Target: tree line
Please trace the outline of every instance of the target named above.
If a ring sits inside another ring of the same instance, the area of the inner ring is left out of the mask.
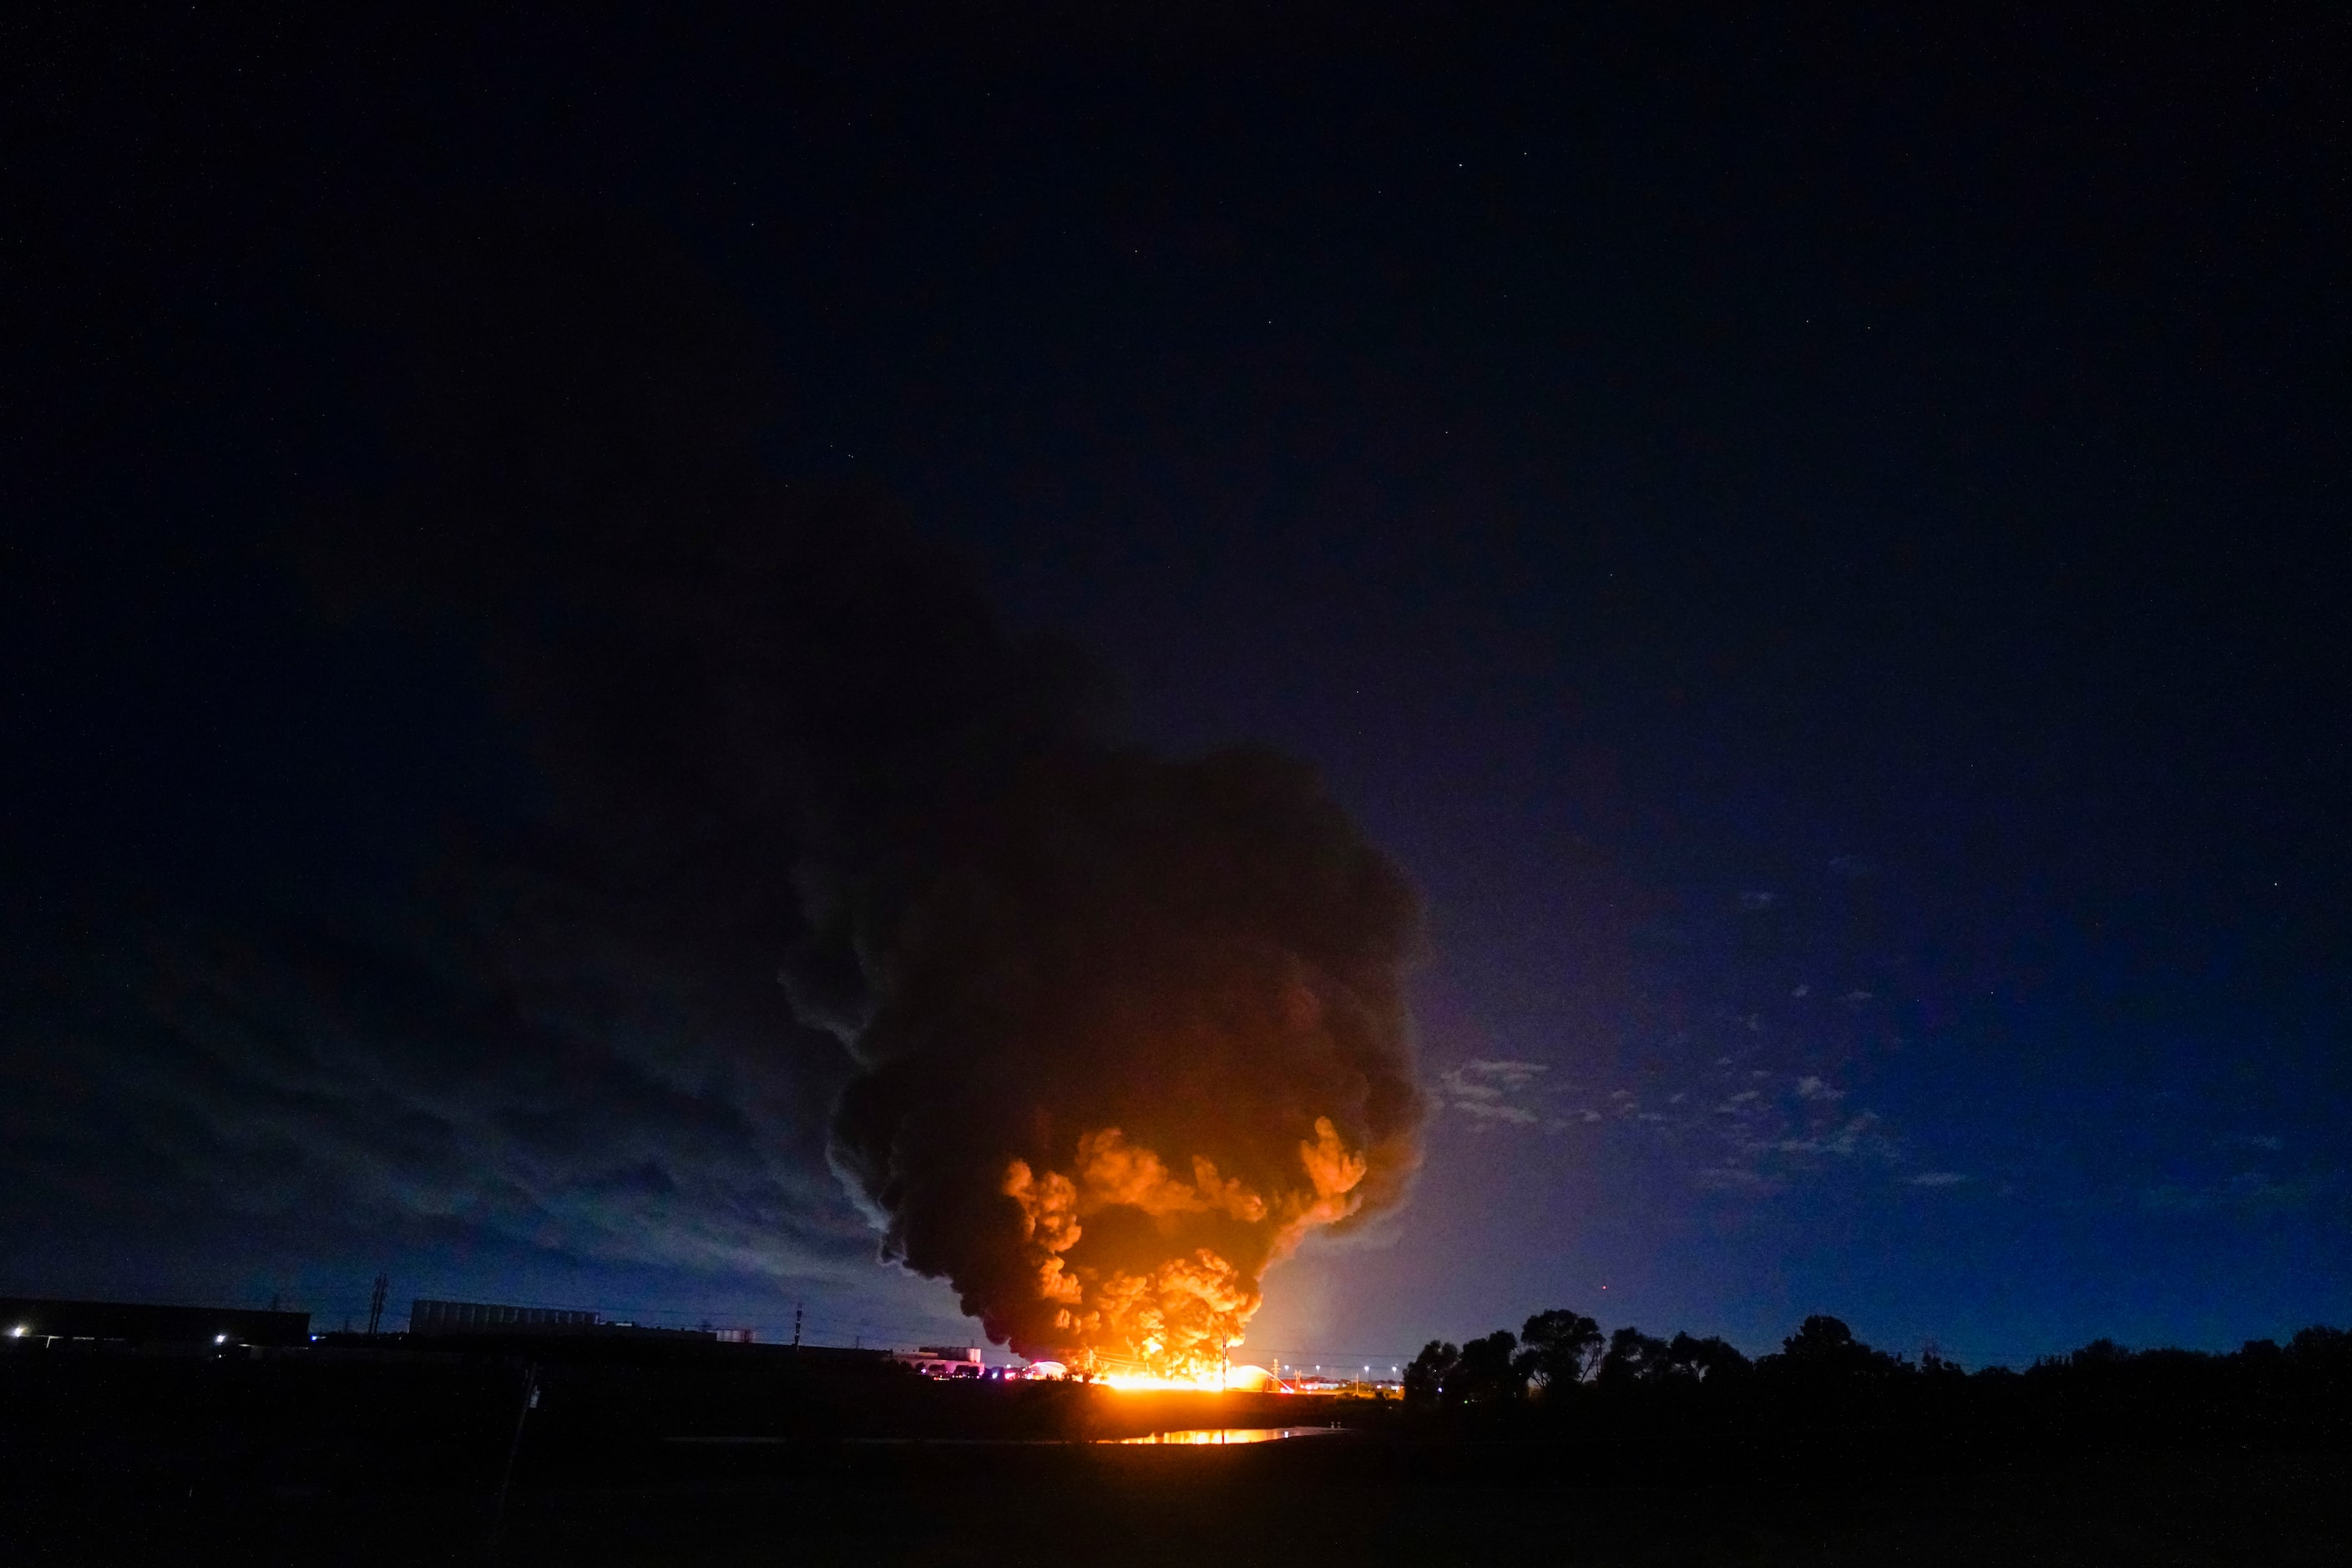
[[[1492,1431],[1545,1431],[1586,1436],[1785,1434],[1793,1431],[1927,1435],[1942,1443],[2046,1441],[2065,1444],[2352,1443],[2352,1332],[2319,1325],[2302,1330],[2286,1343],[2255,1340],[2231,1352],[2128,1349],[2104,1339],[2020,1371],[1992,1366],[1971,1373],[1931,1350],[1916,1360],[1866,1344],[1836,1317],[1811,1315],[1772,1352],[1753,1359],[1717,1336],[1656,1336],[1629,1326],[1606,1333],[1592,1317],[1562,1308],[1461,1344],[1432,1340],[1403,1373],[1405,1405],[1425,1421]]]

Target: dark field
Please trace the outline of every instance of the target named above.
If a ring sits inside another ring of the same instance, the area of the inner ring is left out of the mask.
[[[1085,1449],[1021,1457],[929,1456],[845,1467],[826,1477],[753,1486],[536,1499],[516,1517],[509,1556],[530,1563],[1043,1563],[1070,1558],[1138,1563],[1486,1563],[1532,1561],[1606,1563],[2341,1563],[2352,1561],[2352,1468],[2341,1458],[2216,1466],[2146,1462],[2037,1476],[2000,1475],[1858,1486],[1828,1481],[1764,1483],[1578,1482],[1521,1458],[1482,1478],[1483,1455],[1419,1456],[1339,1439],[1217,1452]]]
[[[234,1508],[89,1495],[10,1500],[17,1562],[504,1563],[518,1564],[1228,1563],[1963,1564],[2339,1564],[2352,1561],[2352,1462],[2338,1455],[2203,1460],[2140,1457],[2035,1470],[1874,1479],[1579,1479],[1536,1454],[1423,1453],[1352,1436],[1215,1451],[1084,1447],[932,1448],[776,1456],[772,1476],[521,1489],[492,1544],[487,1498],[437,1493],[338,1498],[294,1494],[241,1500]]]
[[[537,1366],[543,1398],[515,1436],[529,1363],[479,1353],[214,1356],[117,1353],[0,1355],[0,1563],[682,1564],[1055,1563],[2352,1563],[2352,1458],[2335,1444],[2096,1440],[2053,1433],[2031,1447],[2032,1423],[1958,1434],[1828,1420],[1778,1433],[1670,1422],[1649,1429],[1538,1430],[1420,1419],[1395,1405],[1252,1396],[1121,1395],[1071,1386],[939,1385],[852,1361],[702,1350],[653,1358],[640,1347],[625,1361]],[[1350,1431],[1223,1449],[1127,1447],[1092,1439],[1216,1421],[1242,1426],[1347,1420]]]

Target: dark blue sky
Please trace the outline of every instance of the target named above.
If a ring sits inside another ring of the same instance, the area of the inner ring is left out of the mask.
[[[1119,675],[1132,732],[1174,752],[1260,739],[1310,760],[1424,891],[1431,936],[1414,996],[1433,1118],[1416,1199],[1371,1237],[1277,1272],[1253,1347],[1370,1359],[1561,1306],[1764,1348],[1817,1310],[1893,1348],[2014,1362],[2096,1337],[2215,1347],[2346,1316],[2352,1286],[2345,454],[2352,450],[2342,18],[2284,6],[2164,37],[2086,13],[1906,23],[1823,10],[1725,23],[1419,22],[1313,9],[1151,31],[1045,16],[986,34],[886,9],[827,37],[741,18],[583,30],[545,12],[455,24],[177,21],[50,39],[27,58],[25,278],[11,293],[5,794],[10,901],[9,1146],[27,1166],[0,1219],[10,1289],[294,1298],[340,1314],[380,1268],[414,1292],[782,1321],[806,1298],[837,1336],[928,1326],[946,1298],[863,1262],[864,1233],[809,1142],[831,1079],[789,1062],[757,1093],[639,1018],[566,1091],[563,1137],[362,1066],[307,1078],[258,1047],[191,1068],[190,970],[179,931],[283,932],[395,907],[453,817],[491,838],[536,797],[464,650],[324,617],[278,542],[317,505],[391,464],[373,386],[397,352],[317,281],[351,263],[341,236],[515,205],[589,207],[659,235],[737,307],[782,397],[762,451],[785,477],[878,486],[972,565],[1012,625],[1068,633]],[[351,1134],[406,1114],[430,1134]]]

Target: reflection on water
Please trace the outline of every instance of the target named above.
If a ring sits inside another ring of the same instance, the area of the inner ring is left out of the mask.
[[[1120,1443],[1189,1446],[1244,1444],[1318,1435],[1328,1435],[1343,1429],[1328,1426],[1290,1426],[1272,1428],[1218,1428],[1176,1430],[1116,1440]]]

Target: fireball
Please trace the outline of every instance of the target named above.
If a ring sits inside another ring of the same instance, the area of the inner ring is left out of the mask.
[[[1265,1267],[1289,1255],[1310,1230],[1343,1220],[1357,1210],[1368,1161],[1346,1146],[1330,1117],[1317,1117],[1312,1137],[1297,1144],[1297,1174],[1269,1194],[1225,1174],[1205,1154],[1192,1155],[1190,1183],[1173,1174],[1159,1152],[1131,1143],[1118,1127],[1104,1128],[1079,1138],[1071,1173],[1035,1170],[1025,1159],[1009,1162],[1001,1188],[1021,1209],[1023,1256],[1034,1278],[1036,1300],[1050,1307],[1058,1358],[1117,1388],[1171,1388],[1219,1391],[1232,1385],[1230,1356],[1263,1300],[1259,1282]],[[1108,1232],[1100,1246],[1089,1246],[1089,1230]]]

